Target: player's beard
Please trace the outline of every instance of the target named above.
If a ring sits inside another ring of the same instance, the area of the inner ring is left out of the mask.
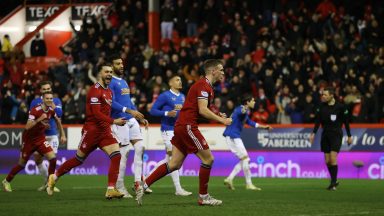
[[[124,69],[115,69],[114,71],[117,76],[122,77],[124,73]]]
[[[112,77],[106,77],[102,79],[104,84],[104,85],[108,86],[110,84],[111,80]]]

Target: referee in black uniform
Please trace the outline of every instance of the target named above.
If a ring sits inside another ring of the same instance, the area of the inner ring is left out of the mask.
[[[337,102],[334,97],[334,89],[330,87],[323,89],[322,98],[323,102],[320,106],[316,111],[315,126],[312,133],[310,137],[310,142],[313,143],[315,135],[321,123],[323,130],[321,137],[321,151],[324,152],[326,164],[331,177],[331,182],[327,189],[330,190],[335,190],[339,183],[337,181],[337,175],[338,171],[337,158],[339,152],[342,144],[343,131],[342,130],[342,125],[344,122],[348,138],[347,142],[349,146],[352,142],[352,140],[348,118],[348,111],[345,106],[341,103]]]

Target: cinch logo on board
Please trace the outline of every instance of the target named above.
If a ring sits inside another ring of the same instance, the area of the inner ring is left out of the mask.
[[[266,162],[264,156],[258,156],[255,162],[251,162],[250,165],[251,172],[253,177],[266,177],[289,178],[327,178],[327,170],[315,171],[303,171],[298,163],[295,163],[291,160],[287,160],[286,162],[276,163],[270,163]]]
[[[379,163],[375,163],[371,164],[368,168],[368,175],[370,179],[384,179],[384,156],[381,156],[379,160]]]

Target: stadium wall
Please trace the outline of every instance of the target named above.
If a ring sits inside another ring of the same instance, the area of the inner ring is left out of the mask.
[[[266,135],[264,131],[260,131],[250,128],[244,129],[242,137],[248,149],[251,160],[251,172],[254,177],[299,178],[328,178],[327,168],[324,164],[323,154],[319,152],[317,144],[310,145],[304,141],[297,141],[307,139],[306,133],[310,133],[311,125],[292,125],[286,126],[274,125],[275,129]],[[384,153],[383,149],[384,129],[379,125],[354,125],[352,131],[354,142],[351,148],[343,143],[343,150],[339,158],[340,178],[384,179]],[[215,157],[215,162],[212,176],[227,176],[238,160],[226,147],[222,134],[224,127],[216,125],[214,126],[201,126],[201,130],[210,145]],[[0,173],[4,174],[8,172],[11,166],[17,162],[23,126],[0,126]],[[164,153],[159,126],[152,126],[147,131],[143,129],[145,142],[148,150],[144,156],[144,172],[147,173],[164,157]],[[108,157],[101,151],[95,151],[82,166],[70,172],[74,175],[107,175],[109,164]],[[77,126],[67,125],[68,146],[62,146],[58,154],[58,166],[73,156],[79,140],[81,127]],[[198,174],[199,166],[199,159],[191,154],[186,160],[180,172],[182,176],[194,176]],[[24,173],[31,175],[39,173],[34,163],[31,159],[27,164]],[[131,150],[128,163],[132,165],[133,155]],[[280,139],[289,140],[284,148],[280,148],[284,143]],[[127,173],[132,176],[132,167],[127,167]],[[268,146],[263,143],[279,144],[276,146]],[[247,146],[254,146],[253,150]],[[266,138],[270,142],[265,142]],[[362,167],[357,166],[359,163]]]

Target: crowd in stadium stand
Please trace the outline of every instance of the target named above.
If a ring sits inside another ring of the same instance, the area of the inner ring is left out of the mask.
[[[292,0],[234,1],[226,0],[222,1],[208,0],[204,1],[162,0],[160,17],[162,38],[160,51],[151,50],[148,43],[147,1],[127,1],[115,1],[107,14],[97,17],[85,17],[80,31],[75,31],[75,38],[71,43],[61,48],[64,56],[57,65],[51,66],[46,74],[25,74],[19,71],[19,75],[15,75],[22,59],[15,54],[10,55],[2,51],[3,58],[0,63],[1,99],[1,123],[21,123],[26,121],[28,104],[38,92],[35,79],[51,79],[54,84],[53,88],[63,102],[64,113],[63,117],[64,123],[80,123],[84,121],[85,113],[85,97],[88,88],[95,80],[97,66],[106,61],[111,54],[120,53],[125,65],[126,77],[131,89],[132,99],[139,110],[154,122],[159,121],[150,117],[148,112],[152,104],[160,93],[168,88],[167,81],[172,74],[179,74],[183,80],[183,92],[187,93],[188,87],[201,77],[201,66],[203,61],[210,58],[219,58],[225,61],[226,79],[214,86],[217,97],[210,106],[213,111],[231,114],[232,110],[240,103],[239,98],[243,93],[252,93],[256,99],[256,105],[251,115],[252,120],[262,123],[310,123],[314,121],[314,109],[320,102],[320,90],[327,86],[333,86],[336,90],[336,97],[349,106],[352,122],[367,123],[384,122],[384,22],[384,8],[380,1],[347,1],[337,0],[308,1]]]

